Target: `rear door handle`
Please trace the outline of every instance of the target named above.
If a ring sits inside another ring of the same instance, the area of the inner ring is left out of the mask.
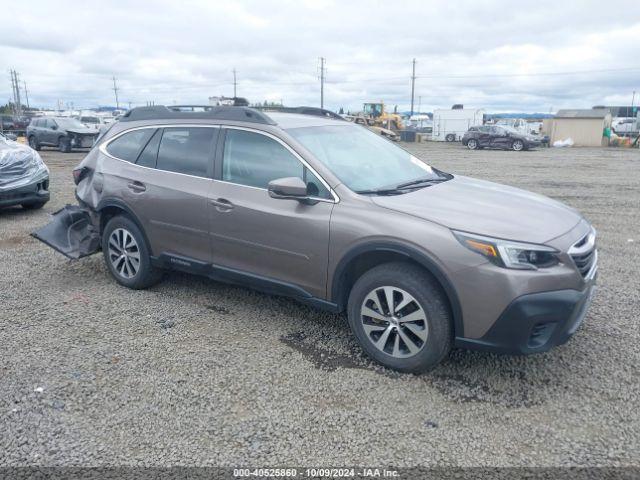
[[[146,186],[142,183],[137,181],[133,181],[128,183],[128,188],[134,192],[139,193],[146,191]]]
[[[212,199],[211,198],[210,203],[215,206],[218,211],[228,211],[233,210],[234,206],[231,202],[226,199],[222,198],[217,198],[219,199]]]

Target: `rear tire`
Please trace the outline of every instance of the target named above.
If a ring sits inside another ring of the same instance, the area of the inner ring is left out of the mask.
[[[520,151],[524,150],[525,146],[524,147],[524,142],[521,140],[516,139],[516,140],[513,141],[511,146],[512,150],[516,151]]]
[[[162,277],[162,270],[155,268],[151,265],[150,251],[146,243],[145,238],[136,223],[126,216],[120,215],[110,219],[106,225],[102,234],[102,248],[105,261],[110,272],[117,282],[128,288],[135,289],[145,289],[157,283]]]
[[[65,137],[60,137],[58,145],[59,151],[63,153],[68,153],[72,151],[70,141],[69,139]]]
[[[448,142],[454,142],[455,140],[455,134],[448,134],[445,136],[445,140]]]
[[[37,151],[39,151],[41,150],[41,146],[37,139],[36,139],[35,135],[31,135],[28,140],[29,146],[33,149]]]
[[[48,202],[38,202],[36,203],[26,203],[21,205],[23,209],[28,210],[35,210],[43,208],[43,206]]]
[[[442,361],[448,354],[452,346],[453,331],[451,314],[446,297],[440,286],[432,276],[417,266],[402,262],[394,262],[377,266],[366,272],[357,280],[350,293],[348,304],[348,320],[353,333],[361,346],[370,357],[385,366],[402,372],[419,373],[430,370]],[[391,298],[392,307],[390,310],[387,298]]]

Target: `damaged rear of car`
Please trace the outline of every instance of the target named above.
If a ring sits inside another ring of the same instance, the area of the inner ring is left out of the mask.
[[[37,152],[25,145],[0,137],[0,207],[6,207],[20,205],[26,209],[40,209],[50,200],[49,185],[49,170]]]
[[[32,236],[41,241],[68,258],[77,259],[91,255],[101,250],[101,233],[105,222],[109,217],[111,210],[102,200],[102,173],[96,173],[99,154],[98,148],[104,137],[103,133],[89,153],[73,171],[73,179],[76,186],[76,198],[79,205],[68,205],[52,214],[52,219],[50,223],[33,232]]]

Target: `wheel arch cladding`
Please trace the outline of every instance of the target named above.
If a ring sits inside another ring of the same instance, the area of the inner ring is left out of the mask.
[[[107,199],[101,201],[96,209],[100,214],[100,234],[102,235],[109,220],[115,216],[123,215],[129,218],[134,222],[141,232],[142,234],[148,250],[152,255],[151,245],[142,224],[133,211],[123,202],[117,199]]]
[[[458,296],[451,282],[435,261],[425,254],[410,247],[391,243],[372,243],[356,247],[347,252],[340,261],[334,273],[331,291],[331,301],[337,305],[339,311],[344,311],[348,301],[349,294],[357,278],[368,270],[378,265],[395,261],[404,261],[418,265],[433,277],[442,289],[449,304],[454,322],[454,333],[456,337],[461,337],[464,333],[462,310]]]

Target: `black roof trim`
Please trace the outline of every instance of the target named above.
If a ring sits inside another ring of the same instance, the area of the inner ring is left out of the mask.
[[[121,122],[144,120],[177,119],[183,120],[214,119],[246,122],[273,125],[277,124],[269,116],[255,109],[246,107],[234,106],[217,106],[201,111],[186,111],[182,110],[185,106],[174,109],[166,106],[150,106],[146,107],[137,107],[130,110],[123,115],[120,119]]]
[[[292,113],[324,117],[339,120],[346,120],[338,114],[332,111],[323,108],[303,106],[295,107],[268,106],[266,107],[255,107],[258,109],[264,111],[269,111],[287,113]]]

